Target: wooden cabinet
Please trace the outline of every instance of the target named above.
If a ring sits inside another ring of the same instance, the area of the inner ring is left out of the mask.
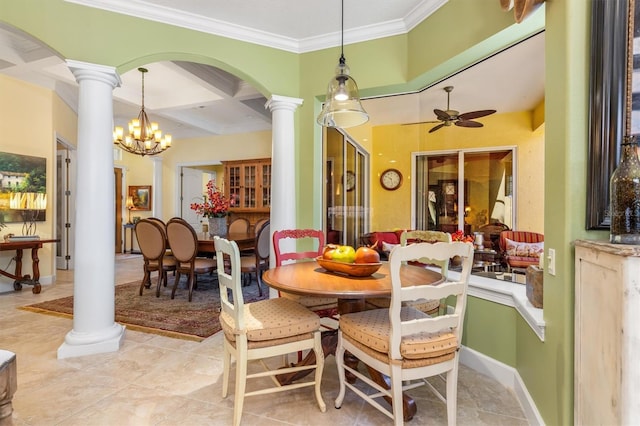
[[[640,246],[614,244],[598,241],[577,240],[575,244],[575,323],[574,386],[574,424],[623,425],[636,424],[640,418],[640,365],[638,358],[640,347]]]
[[[252,225],[259,219],[264,217],[268,218],[270,210],[271,184],[271,158],[255,159],[223,162],[225,169],[225,195],[234,201],[234,207],[231,208],[232,216],[244,217],[248,219]]]

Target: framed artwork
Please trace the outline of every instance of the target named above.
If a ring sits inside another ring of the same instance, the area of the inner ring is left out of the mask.
[[[145,186],[128,186],[128,196],[131,196],[133,201],[133,206],[131,210],[143,211],[147,211],[151,210],[151,206],[152,188],[149,184]]]
[[[47,200],[46,193],[46,158],[4,152],[0,152],[0,223],[16,223],[23,222],[26,214],[34,221],[45,221]]]
[[[592,1],[592,12],[589,122],[589,152],[587,174],[587,184],[586,229],[610,229],[609,204],[610,200],[609,181],[620,157],[620,143],[625,135],[638,135],[640,131],[640,97],[639,86],[640,62],[633,57],[640,52],[634,51],[634,47],[640,40],[640,19],[638,6],[640,0],[617,0],[613,1]]]

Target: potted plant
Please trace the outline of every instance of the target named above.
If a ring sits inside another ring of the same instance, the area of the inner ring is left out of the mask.
[[[229,214],[229,209],[232,205],[232,202],[224,196],[220,189],[216,186],[214,180],[209,180],[206,186],[207,188],[206,194],[203,194],[203,203],[192,203],[189,207],[199,215],[207,218],[209,222],[209,234],[212,236],[216,235],[226,237],[227,233],[227,217]]]

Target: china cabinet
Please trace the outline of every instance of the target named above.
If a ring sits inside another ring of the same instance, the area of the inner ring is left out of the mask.
[[[225,195],[234,201],[234,206],[230,210],[233,218],[234,215],[247,218],[252,225],[261,218],[269,218],[271,189],[271,158],[264,158],[262,159],[254,159],[223,162],[225,169]]]
[[[636,424],[640,418],[640,364],[637,359],[640,352],[640,245],[611,244],[606,242],[577,240],[575,244],[575,336],[574,379],[574,424],[624,425]]]

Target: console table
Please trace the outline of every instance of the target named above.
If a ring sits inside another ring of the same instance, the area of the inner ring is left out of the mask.
[[[33,286],[32,291],[35,295],[41,292],[41,287],[39,280],[40,275],[39,266],[38,249],[42,247],[44,243],[54,243],[60,241],[55,239],[40,239],[42,240],[20,241],[0,242],[0,251],[15,251],[16,253],[13,259],[15,262],[15,267],[14,274],[0,269],[0,274],[14,280],[14,290],[20,291],[23,284]],[[32,275],[22,275],[22,258],[24,249],[31,249],[32,269]]]

